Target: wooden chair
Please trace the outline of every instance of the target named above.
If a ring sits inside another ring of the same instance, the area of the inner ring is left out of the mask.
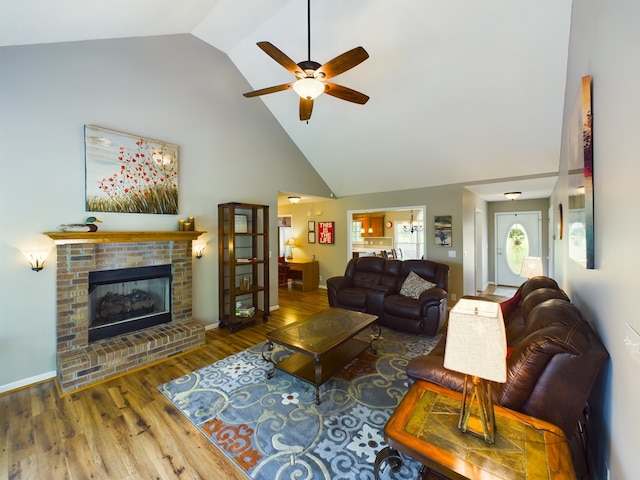
[[[288,284],[289,269],[284,256],[280,256],[282,257],[278,257],[278,282],[279,286],[287,286]]]

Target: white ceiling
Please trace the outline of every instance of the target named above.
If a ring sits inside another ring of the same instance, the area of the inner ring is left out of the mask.
[[[371,96],[364,107],[324,95],[316,100],[310,123],[299,122],[296,93],[287,91],[245,100],[250,103],[263,101],[337,196],[463,183],[487,199],[510,190],[521,190],[531,198],[547,197],[553,185],[548,177],[558,170],[570,20],[571,0],[393,0],[311,0],[311,58],[321,64],[356,46],[364,46],[371,58],[332,80]],[[9,0],[2,0],[0,7],[0,46],[184,33],[190,33],[228,54],[254,90],[289,82],[294,77],[256,46],[257,41],[269,41],[297,62],[307,59],[306,0]],[[242,95],[246,85],[228,94]],[[510,179],[506,182],[494,182],[496,178]],[[531,183],[537,177],[546,179]]]

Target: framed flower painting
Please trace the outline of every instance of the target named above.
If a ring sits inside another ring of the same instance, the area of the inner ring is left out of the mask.
[[[85,124],[85,150],[86,210],[92,212],[144,213],[157,214],[178,214],[178,145],[119,132]]]

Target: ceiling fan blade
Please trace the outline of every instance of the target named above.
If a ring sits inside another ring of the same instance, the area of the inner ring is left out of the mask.
[[[245,93],[242,95],[248,98],[254,97],[267,94],[274,93],[292,88],[293,83],[284,84],[270,87],[269,87],[254,91]]]
[[[369,56],[365,49],[362,47],[357,47],[338,56],[319,67],[316,71],[315,75],[317,78],[320,74],[324,74],[324,78],[329,78],[334,77],[352,68],[366,60]]]
[[[262,41],[257,43],[258,47],[262,49],[266,53],[273,59],[291,73],[297,76],[304,75],[304,73],[298,65],[284,53],[276,47],[269,42]]]
[[[352,89],[343,86],[328,82],[325,82],[325,89],[324,93],[340,99],[359,104],[365,104],[369,100],[368,96]]]
[[[303,121],[309,120],[311,117],[314,102],[312,99],[308,99],[300,98],[299,108],[299,112],[300,120]]]

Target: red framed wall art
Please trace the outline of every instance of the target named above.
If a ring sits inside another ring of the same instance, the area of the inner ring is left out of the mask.
[[[318,243],[323,244],[335,244],[335,222],[317,222],[318,236]]]

